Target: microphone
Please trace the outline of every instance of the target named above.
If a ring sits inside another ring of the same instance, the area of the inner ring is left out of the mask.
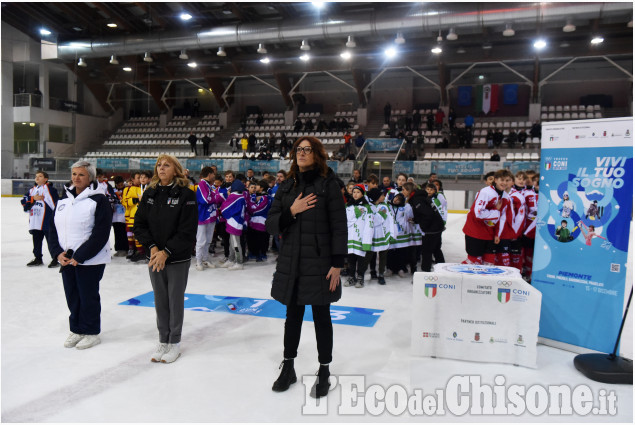
[[[72,258],[73,254],[74,254],[74,250],[70,249],[64,253],[64,256],[69,259]],[[63,269],[67,266],[60,266],[59,273],[62,273]]]

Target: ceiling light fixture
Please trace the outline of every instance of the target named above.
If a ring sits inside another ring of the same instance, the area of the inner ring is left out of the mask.
[[[323,8],[325,4],[325,2],[321,1],[313,1],[311,2],[316,9],[318,9],[318,10]]]
[[[463,47],[459,47],[456,52],[458,54],[465,54],[466,52],[466,51]]]
[[[485,78],[484,75],[479,75],[478,78],[479,80],[483,80]]]
[[[264,64],[266,64],[270,63],[270,59],[267,57],[263,57],[265,58],[260,59],[260,62]]]
[[[572,24],[572,20],[568,20],[566,24],[566,25],[563,26],[562,31],[565,32],[573,32],[576,30],[576,26]]]
[[[81,67],[87,67],[87,63],[85,62],[84,58],[80,57],[78,62],[77,65]]]
[[[51,31],[45,28],[41,28],[39,31],[41,35],[51,35]]]
[[[348,36],[348,39],[345,45],[346,45],[347,48],[354,48],[356,47],[356,43],[353,36]]]
[[[189,58],[189,56],[187,54],[185,49],[180,50],[179,59],[186,60],[190,59]]]
[[[183,13],[180,15],[180,19],[184,21],[187,21],[191,19],[192,17],[193,16],[188,13]]]
[[[442,53],[442,49],[441,46],[437,45],[431,49],[431,52],[435,54],[439,54]]]
[[[446,40],[453,41],[457,40],[458,38],[458,36],[455,31],[454,28],[450,28],[449,32],[446,37]]]
[[[405,39],[402,33],[397,33],[397,35],[394,41],[397,45],[403,44],[405,43]]]
[[[119,64],[119,60],[118,62],[116,55],[112,55],[110,60],[109,63],[113,65],[117,65]]]
[[[131,72],[132,70],[132,68],[130,67],[123,67],[123,70],[126,72]]]
[[[222,46],[220,47],[219,48],[217,52],[217,56],[224,57],[226,56],[226,53],[223,47]]]
[[[490,42],[487,42],[483,44],[482,47],[483,50],[490,50],[494,47],[493,46]]]
[[[512,27],[511,24],[506,24],[506,27],[502,34],[506,37],[511,37],[515,35],[515,32]]]
[[[304,54],[299,57],[302,61],[306,62],[310,60],[310,56],[309,55],[305,53],[306,54]]]
[[[310,45],[305,41],[307,40],[302,40],[301,44],[300,49],[304,51],[309,51],[311,49]]]
[[[536,50],[540,50],[544,49],[547,45],[546,41],[543,39],[539,39],[534,42],[533,46]]]
[[[395,57],[397,54],[397,50],[393,47],[388,47],[384,52],[387,58],[391,59]]]
[[[591,41],[591,44],[595,45],[603,43],[604,39],[602,36],[597,35],[593,37]]]
[[[443,38],[441,34],[441,30],[439,30],[439,33],[437,37],[436,41],[439,43],[443,41]]]
[[[119,26],[116,23],[112,22],[110,23],[109,24],[108,22],[107,27],[112,28],[116,28]]]
[[[197,67],[197,63],[195,62],[190,62],[186,65],[189,65],[187,66],[191,68],[195,68]]]
[[[264,46],[264,44],[260,43],[258,47],[257,52],[260,54],[267,54],[267,50]]]
[[[152,58],[150,53],[149,52],[145,52],[143,60],[144,60],[144,62],[152,63],[153,62],[153,58]]]
[[[349,51],[345,51],[341,53],[340,56],[342,59],[347,60],[351,59],[352,55]]]

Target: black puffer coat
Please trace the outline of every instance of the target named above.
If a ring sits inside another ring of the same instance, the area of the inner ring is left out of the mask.
[[[299,173],[297,185],[295,179],[286,179],[278,189],[266,222],[266,230],[273,235],[282,234],[282,244],[273,278],[271,296],[287,306],[291,301],[294,285],[298,284],[297,305],[325,305],[339,300],[341,296],[341,284],[333,293],[329,291],[330,282],[326,277],[331,267],[343,267],[347,249],[347,221],[344,202],[334,173],[330,168],[326,177],[322,177],[315,170]],[[301,192],[304,197],[314,192],[317,196],[317,202],[313,208],[297,214],[295,219],[291,216],[290,207]]]

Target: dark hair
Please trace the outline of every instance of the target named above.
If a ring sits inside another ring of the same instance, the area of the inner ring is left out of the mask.
[[[144,170],[146,171],[143,171],[139,174],[145,175],[147,178],[152,179],[153,175],[153,172],[148,170]]]
[[[567,220],[563,220],[562,219],[561,224],[565,223],[563,224],[567,224]]]
[[[236,181],[237,180],[239,180],[243,182],[243,183],[247,181],[247,179],[245,175],[241,173],[240,173],[235,176]]]
[[[118,175],[113,178],[115,184],[123,183],[124,181],[123,177],[119,175]]]
[[[410,182],[406,182],[402,187],[404,189],[408,190],[408,192],[412,193],[416,187],[414,183]]]
[[[231,174],[235,179],[235,175],[233,171],[232,170],[228,170],[224,172],[224,174],[225,176],[229,174]]]
[[[493,171],[491,171],[486,174],[485,174],[484,178],[486,181],[489,177],[493,177],[495,174],[495,172]]]
[[[284,170],[281,169],[277,171],[276,174],[283,174],[283,175],[286,179],[287,172]]]
[[[201,169],[200,176],[202,178],[206,178],[210,175],[208,174],[214,173],[214,172],[213,168],[209,166],[206,166]]]
[[[253,185],[254,186],[258,185],[260,183],[253,180],[251,180],[247,182],[247,185],[248,187]]]
[[[327,157],[324,147],[320,140],[312,136],[301,136],[294,142],[290,151],[290,158],[292,163],[287,177],[296,179],[296,185],[297,183],[297,175],[299,172],[299,168],[297,164],[297,154],[296,149],[302,141],[307,141],[310,143],[313,152],[314,164],[314,168],[318,171],[321,176],[326,177],[328,171],[328,167],[326,163]]]
[[[368,180],[370,183],[377,184],[379,183],[378,177],[374,174],[370,174],[368,177]]]
[[[96,175],[104,175],[104,171],[100,168],[97,168],[96,171]]]
[[[35,174],[37,175],[38,174],[42,174],[42,175],[44,178],[49,179],[49,177],[48,173],[42,170],[37,170]]]
[[[263,190],[267,188],[269,185],[270,181],[267,179],[264,178],[260,180],[257,183]]]
[[[495,179],[504,178],[508,177],[513,179],[514,177],[510,170],[506,169],[501,169],[497,171],[496,171],[494,175],[494,177]]]
[[[435,190],[436,192],[437,190],[436,185],[433,183],[428,183],[424,186],[427,188],[430,188]]]
[[[404,173],[400,173],[399,172],[398,177],[400,176],[404,176],[406,180],[408,179],[408,175]]]
[[[432,184],[438,183],[439,185],[439,189],[436,188],[436,185],[435,188],[437,190],[443,190],[443,185],[441,181],[437,179],[431,181]]]

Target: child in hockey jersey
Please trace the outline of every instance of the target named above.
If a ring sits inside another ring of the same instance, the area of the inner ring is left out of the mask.
[[[440,252],[442,233],[445,229],[445,221],[443,217],[441,202],[438,198],[437,186],[433,183],[427,183],[425,186],[427,197],[419,197],[413,198],[413,210],[414,218],[423,233],[421,256],[421,270],[425,272],[432,272],[433,253]],[[437,257],[436,263],[445,262]],[[421,203],[420,207],[417,203],[418,199]]]
[[[395,226],[395,232],[391,237],[390,249],[387,260],[387,267],[390,273],[386,275],[397,274],[401,277],[405,277],[405,273],[408,272],[407,266],[410,261],[410,258],[413,234],[413,218],[412,207],[406,203],[405,196],[401,193],[397,193],[392,199],[389,208],[394,220]]]
[[[500,217],[503,204],[502,199],[504,188],[504,180],[506,176],[511,175],[510,171],[506,170],[499,170],[495,173],[494,180],[494,185],[483,188],[477,194],[474,202],[467,216],[463,231],[465,235],[465,243],[467,255],[467,259],[462,262],[465,264],[483,264],[494,265],[496,256],[494,243],[495,229],[497,223]]]
[[[366,253],[371,251],[374,233],[373,222],[373,211],[365,196],[365,187],[361,184],[356,184],[352,190],[352,199],[347,205],[346,210],[348,226],[348,279],[344,286],[354,286],[358,288],[364,288],[364,276],[367,266]]]
[[[525,230],[522,237],[522,250],[523,268],[522,273],[523,277],[527,282],[531,281],[535,235],[536,223],[538,194],[539,184],[539,174],[532,170],[526,170],[526,176],[527,176],[525,189],[522,193],[525,198],[527,215],[526,218]]]
[[[33,242],[33,253],[35,257],[31,262],[27,263],[29,267],[43,265],[42,256],[42,242],[45,237],[48,245],[49,224],[59,198],[57,190],[48,181],[48,174],[43,171],[36,171],[35,184],[22,199],[21,203],[25,212],[29,212],[29,233],[31,233]],[[59,265],[57,258],[52,255],[52,260],[48,267],[53,268]]]
[[[367,253],[366,258],[370,265],[370,269],[371,279],[378,279],[378,284],[382,285],[386,284],[384,275],[386,267],[388,250],[390,245],[390,238],[394,230],[394,220],[387,204],[384,202],[385,196],[379,188],[368,189],[367,196],[371,203],[373,214],[373,225],[374,231],[372,247],[372,251]],[[376,267],[377,258],[379,259],[378,263],[379,274],[377,274]]]
[[[264,179],[258,182],[250,182],[249,187],[249,191],[250,195],[247,199],[247,208],[250,218],[247,231],[247,244],[250,255],[254,255],[256,261],[261,262],[266,261],[267,257],[266,255],[268,247],[269,235],[266,231],[265,227],[265,223],[272,201],[271,197],[266,194],[269,187],[268,181]]]
[[[198,185],[196,192],[198,207],[198,225],[196,241],[196,269],[201,271],[205,268],[215,268],[215,266],[209,259],[209,246],[212,240],[217,217],[217,208],[224,200],[223,196],[219,193],[217,187],[212,185],[215,175],[211,167],[207,166],[201,170],[200,175],[201,179]]]
[[[241,243],[240,241],[243,230],[245,219],[246,207],[245,186],[242,181],[236,179],[233,182],[226,200],[221,204],[221,213],[226,221],[226,231],[229,236],[230,251],[228,260],[219,267],[226,267],[230,270],[239,270],[243,269],[243,259]]]
[[[495,240],[497,255],[495,265],[512,266],[522,272],[521,253],[521,246],[518,240],[524,230],[525,214],[525,205],[524,196],[515,188],[523,188],[516,185],[524,185],[526,174],[520,170],[512,181],[511,173],[504,180],[503,206],[501,210],[501,217],[497,225]]]

